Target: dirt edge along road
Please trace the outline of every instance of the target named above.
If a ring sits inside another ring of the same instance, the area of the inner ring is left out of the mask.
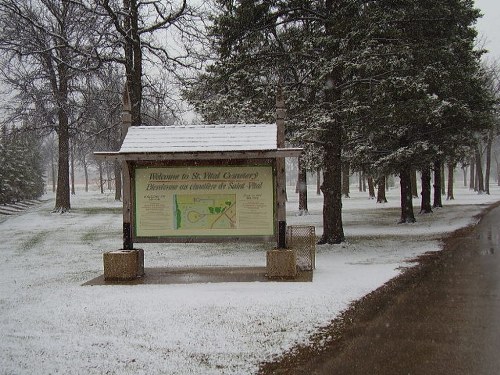
[[[497,311],[500,307],[498,290],[500,283],[500,252],[493,247],[499,245],[500,225],[500,201],[484,209],[477,217],[479,223],[457,230],[443,240],[443,250],[425,254],[416,259],[417,265],[406,269],[403,273],[354,303],[336,319],[311,337],[311,344],[307,346],[297,346],[275,361],[263,363],[258,373],[262,375],[273,374],[439,374],[447,373],[460,374],[495,374],[500,365],[500,357],[496,353],[500,347],[500,331]],[[488,228],[482,228],[483,220]],[[476,233],[480,229],[484,233]],[[492,240],[497,242],[491,245]]]

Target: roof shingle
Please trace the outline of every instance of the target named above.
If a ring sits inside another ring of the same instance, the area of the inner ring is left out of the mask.
[[[120,150],[121,153],[160,153],[229,151],[252,151],[277,150],[277,131],[276,124],[225,124],[223,125],[200,125],[178,126],[138,126],[130,127]]]

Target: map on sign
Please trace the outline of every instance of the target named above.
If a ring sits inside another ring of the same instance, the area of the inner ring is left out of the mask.
[[[173,195],[175,212],[174,219],[174,229],[182,230],[185,229],[236,229],[236,194],[199,194],[197,195]]]

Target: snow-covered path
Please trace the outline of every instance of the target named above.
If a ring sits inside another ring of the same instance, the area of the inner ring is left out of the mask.
[[[78,192],[72,203],[73,211],[65,215],[51,214],[53,200],[0,222],[0,374],[248,374],[256,371],[259,363],[283,352],[297,343],[305,343],[312,332],[329,322],[352,302],[386,282],[410,264],[406,262],[423,252],[439,250],[439,237],[474,221],[473,217],[489,204],[500,200],[500,190],[495,186],[490,196],[457,189],[456,200],[431,215],[417,217],[418,223],[410,225],[396,225],[399,215],[397,190],[391,190],[388,204],[378,205],[363,193],[353,192],[351,198],[344,201],[344,227],[348,242],[342,245],[317,247],[317,266],[312,283],[255,282],[165,285],[107,286],[80,286],[102,273],[102,253],[121,247],[121,204],[113,201],[112,195]],[[261,244],[144,244],[146,267],[225,266],[264,266],[267,247]],[[314,224],[321,234],[321,199],[310,191],[309,216],[295,216],[297,196],[292,195],[288,204],[288,224]]]

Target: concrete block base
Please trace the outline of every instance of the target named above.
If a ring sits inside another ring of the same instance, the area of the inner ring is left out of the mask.
[[[270,278],[294,278],[297,276],[296,257],[295,253],[291,250],[283,250],[272,250],[267,252],[267,276]]]
[[[144,275],[144,253],[143,249],[136,249],[132,250],[120,250],[103,253],[104,271],[104,279],[108,281],[132,280]]]

